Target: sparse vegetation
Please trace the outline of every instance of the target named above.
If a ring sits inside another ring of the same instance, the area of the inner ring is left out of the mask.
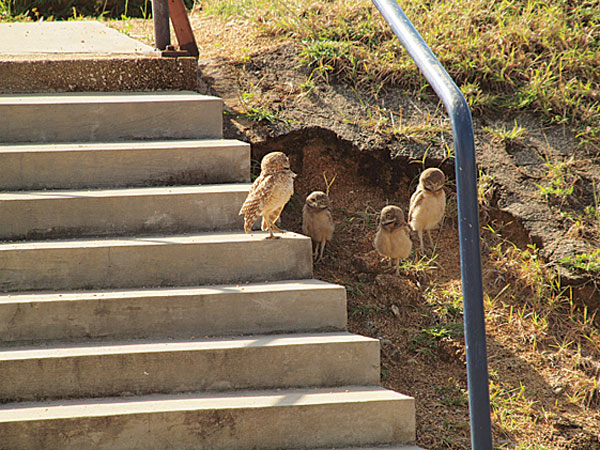
[[[312,173],[311,185],[331,192],[337,231],[323,263],[314,269],[316,277],[346,286],[351,330],[382,339],[382,383],[418,398],[418,445],[434,450],[470,448],[463,336],[461,287],[458,270],[455,199],[451,195],[435,252],[402,261],[400,278],[388,273],[374,252],[371,241],[380,207],[391,202],[406,204],[411,180],[394,180],[393,196],[382,192],[345,167],[354,164],[353,158],[331,160],[316,152],[309,155],[315,166],[311,173],[306,156],[298,193]],[[586,305],[582,292],[564,282],[558,269],[546,261],[518,224],[499,214],[495,204],[496,174],[481,170],[478,195],[482,217],[482,253],[493,425],[496,448],[515,450],[588,450],[600,448],[600,337],[598,311]],[[464,0],[453,2],[399,2],[460,87],[476,116],[530,113],[544,122],[576,129],[580,145],[593,157],[600,148],[600,9],[596,0],[543,2]],[[413,159],[411,167],[421,169],[430,165],[429,149],[439,148],[451,159],[450,128],[424,80],[368,0],[344,1],[205,0],[196,11],[197,17],[213,19],[218,14],[231,29],[238,24],[257,38],[294,40],[298,45],[306,72],[301,83],[289,88],[292,96],[310,96],[324,86],[340,82],[358,98],[363,110],[360,118],[342,110],[340,117],[375,134],[395,137],[405,145],[419,144],[426,147],[421,159]],[[600,191],[594,177],[586,176],[579,160],[541,155],[536,197],[544,201],[563,218],[565,236],[577,235],[587,242],[591,250],[564,258],[561,262],[598,280],[600,265]],[[278,110],[255,84],[240,87],[238,116],[269,126],[279,122]],[[499,149],[514,146],[529,152],[527,124],[512,117],[503,126],[500,119],[482,130]],[[405,89],[417,99],[433,100],[432,114],[425,111],[418,121],[411,121],[409,114],[379,102],[390,87]],[[297,196],[290,203],[286,226],[299,218],[302,202]],[[233,63],[244,66],[254,59],[247,50]],[[10,4],[0,2],[0,15],[11,17]],[[253,159],[253,172],[261,163]]]
[[[399,2],[402,8],[463,91],[474,111],[487,111],[499,109],[525,110],[540,113],[546,122],[571,124],[577,127],[580,142],[600,149],[600,81],[597,75],[600,28],[600,8],[595,0],[575,2],[560,0],[551,4],[541,1],[524,2],[519,1],[461,0],[457,2]],[[425,81],[370,1],[342,2],[314,2],[306,0],[294,2],[277,2],[270,0],[247,1],[242,3],[219,0],[206,0],[205,5],[209,13],[231,16],[236,15],[254,22],[258,33],[289,37],[302,43],[302,60],[313,69],[313,74],[327,79],[333,76],[354,86],[367,87],[375,96],[385,85],[397,85],[418,93],[428,89]]]

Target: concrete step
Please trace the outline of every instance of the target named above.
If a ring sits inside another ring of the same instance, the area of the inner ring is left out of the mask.
[[[5,342],[80,339],[131,339],[168,337],[181,338],[208,336],[230,336],[248,334],[345,330],[347,322],[345,289],[341,286],[310,279],[306,280],[181,288],[71,292],[43,292],[8,294],[0,295],[0,341]]]
[[[289,232],[280,235],[280,239],[265,239],[269,233],[217,232],[192,235],[155,235],[114,239],[42,241],[20,243],[0,244],[0,291],[60,290],[125,288],[181,286],[274,280],[306,279],[312,277],[311,238]]]
[[[349,446],[394,443],[413,443],[415,438],[415,412],[414,399],[379,387],[345,387],[326,389],[305,389],[166,395],[155,395],[144,397],[112,398],[0,405],[0,434],[5,448],[111,449],[163,449],[167,448],[188,449],[272,449],[314,447],[332,448]]]
[[[0,239],[10,240],[113,235],[111,236],[153,233],[177,233],[243,229],[243,217],[238,213],[249,191],[250,184],[227,184],[195,186],[76,191],[20,191],[0,194],[0,217],[6,217],[11,219],[0,222]]]
[[[92,143],[38,144],[2,144],[0,138],[0,165],[2,172],[0,179],[0,190],[10,191],[17,190],[103,188],[114,188],[132,186],[180,185],[248,182],[250,178],[250,144],[234,140],[199,140],[137,141]]]
[[[0,117],[4,118],[0,123],[0,142],[5,143],[32,142],[95,142],[138,139],[142,140],[159,139],[218,139],[222,137],[222,102],[220,98],[202,95],[192,92],[163,92],[118,93],[112,92],[0,95]]]
[[[112,396],[135,394],[169,393],[214,390],[261,389],[317,386],[364,385],[379,385],[379,341],[345,332],[319,334],[263,335],[245,337],[171,341],[133,341],[109,343],[59,343],[51,345],[5,348],[0,351],[0,372],[2,376],[0,387],[0,403],[11,401]]]

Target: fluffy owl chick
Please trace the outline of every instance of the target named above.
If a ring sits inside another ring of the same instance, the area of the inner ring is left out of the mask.
[[[410,230],[404,218],[403,211],[398,206],[390,205],[382,209],[380,216],[378,228],[374,241],[374,245],[377,251],[382,255],[390,258],[390,265],[393,265],[393,259],[396,259],[396,274],[399,274],[399,270],[400,258],[407,258],[411,252],[412,246],[412,242],[409,235]]]
[[[332,237],[334,230],[334,225],[332,215],[330,211],[330,200],[326,193],[319,191],[313,191],[306,199],[303,209],[303,217],[302,230],[304,234],[310,236],[315,246],[313,258],[317,264],[323,258],[323,254],[326,243]]]
[[[261,162],[261,173],[251,186],[247,197],[240,211],[240,215],[244,215],[244,229],[247,234],[259,216],[262,216],[262,231],[269,230],[270,234],[267,238],[275,238],[273,231],[281,231],[274,225],[293,193],[293,182],[296,174],[291,171],[288,157],[283,152],[273,152],[264,156]]]
[[[444,215],[446,204],[446,199],[443,187],[445,182],[445,176],[443,172],[436,168],[429,168],[421,173],[418,187],[411,197],[409,210],[408,221],[412,229],[418,233],[421,251],[424,252],[423,237],[422,231],[426,229],[433,248],[433,241],[431,237],[430,230],[436,227],[441,221]]]

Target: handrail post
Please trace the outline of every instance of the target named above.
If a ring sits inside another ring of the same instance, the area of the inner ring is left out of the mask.
[[[166,49],[170,44],[170,32],[169,11],[168,0],[152,0],[152,10],[154,27],[155,43],[155,47],[160,50]]]
[[[396,0],[372,0],[421,71],[444,104],[451,120],[455,147],[455,167],[457,191],[459,237],[465,332],[465,338],[471,435],[471,445],[473,450],[492,450],[492,442],[486,343],[481,265],[477,188],[477,177],[473,128],[471,115],[467,104],[461,92],[399,6]]]

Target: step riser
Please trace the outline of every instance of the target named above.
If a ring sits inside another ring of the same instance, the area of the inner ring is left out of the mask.
[[[139,186],[184,185],[249,182],[250,177],[250,145],[232,140],[218,145],[214,140],[196,144],[196,148],[189,148],[189,144],[184,145],[175,140],[172,144],[153,145],[123,143],[122,149],[114,149],[114,145],[82,146],[76,149],[64,151],[60,146],[51,146],[59,151],[39,146],[18,146],[22,151],[7,151],[10,147],[0,148],[0,166],[4,169],[0,185],[1,190],[71,189]],[[62,148],[74,148],[70,146]]]
[[[262,389],[318,386],[322,387],[351,385],[374,386],[379,382],[379,341],[326,343],[309,345],[263,346],[270,338],[258,338],[249,347],[226,349],[166,351],[147,353],[128,353],[55,358],[51,357],[0,361],[2,380],[0,387],[0,401],[21,401],[66,398],[78,398],[135,394],[169,393],[242,389]]]
[[[314,447],[323,448],[334,448],[371,444],[404,443],[415,442],[415,412],[413,399],[393,401],[301,406],[290,406],[241,409],[223,409],[203,411],[176,411],[167,413],[141,414],[46,421],[35,421],[0,424],[0,433],[3,437],[3,444],[8,448],[46,449],[55,448],[79,450],[84,448],[105,449],[193,449],[204,448],[214,450],[271,449]]]
[[[58,298],[52,301],[11,302],[0,299],[0,339],[5,342],[99,338],[110,338],[114,339],[207,336],[219,336],[281,332],[291,332],[333,330],[342,330],[346,328],[346,301],[345,290],[340,286],[329,289],[285,291],[279,292],[227,293],[233,289],[224,286],[220,294],[192,295],[176,294],[152,297],[87,298],[83,295],[80,300],[62,301]]]
[[[0,96],[0,117],[8,119],[0,121],[0,142],[8,143],[29,142],[76,142],[109,141],[131,139],[217,139],[222,137],[222,99],[197,95],[182,96],[161,94],[129,95],[117,95],[113,94],[85,95],[23,96],[18,97]]]
[[[0,291],[97,289],[151,287],[186,286],[207,284],[312,278],[312,267],[310,239],[266,239],[236,242],[182,242],[168,237],[158,236],[146,238],[147,245],[139,245],[139,239],[131,239],[131,245],[123,238],[124,245],[115,246],[55,248],[50,247],[24,249],[0,249]]]
[[[0,201],[0,217],[10,217],[11,220],[0,224],[0,239],[12,240],[114,235],[124,235],[158,233],[177,233],[243,229],[243,218],[239,214],[239,210],[247,195],[247,190],[240,190],[236,192],[217,192],[211,193],[177,194],[101,197],[81,197],[77,198],[77,194],[61,193],[56,198],[50,191],[43,199]]]

